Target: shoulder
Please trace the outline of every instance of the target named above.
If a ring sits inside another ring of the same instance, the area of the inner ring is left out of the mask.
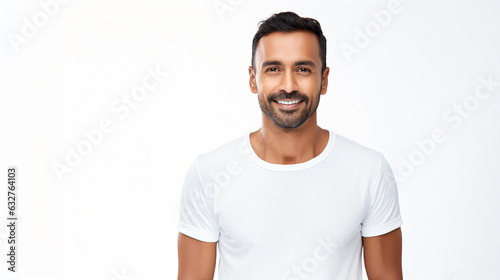
[[[246,134],[238,138],[232,140],[220,146],[215,149],[205,153],[199,155],[196,160],[199,167],[205,170],[217,170],[225,167],[232,162],[241,160],[241,158],[247,155],[250,147],[248,136],[250,134]]]
[[[385,159],[383,155],[379,152],[347,137],[334,133],[335,141],[333,149],[333,155],[347,164],[365,165],[379,167]]]
[[[335,134],[335,141],[332,153],[331,152],[330,161],[336,166],[348,174],[357,178],[361,177],[368,178],[371,180],[377,181],[384,176],[392,176],[392,170],[384,155],[380,152],[339,134]]]
[[[338,164],[344,173],[352,177],[367,183],[366,185],[371,187],[370,188],[371,197],[373,197],[380,185],[387,188],[392,188],[396,186],[393,172],[388,162],[382,153],[371,148],[369,148],[353,140],[336,134],[336,141],[334,146],[332,159],[336,158]]]

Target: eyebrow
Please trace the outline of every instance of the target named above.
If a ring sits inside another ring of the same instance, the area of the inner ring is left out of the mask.
[[[315,68],[316,66],[316,65],[313,61],[309,60],[304,60],[302,61],[298,61],[294,63],[294,66],[306,65]],[[264,61],[262,65],[262,67],[263,67],[274,65],[281,66],[284,64],[279,61]]]

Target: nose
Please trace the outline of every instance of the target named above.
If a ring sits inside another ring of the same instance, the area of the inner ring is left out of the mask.
[[[297,85],[296,77],[292,71],[284,71],[280,78],[279,90],[282,91],[286,91],[284,92],[290,93],[298,90]]]

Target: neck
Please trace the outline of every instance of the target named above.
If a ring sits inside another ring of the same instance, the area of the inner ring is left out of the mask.
[[[256,154],[262,159],[270,163],[281,164],[295,164],[308,161],[322,153],[328,142],[329,135],[328,131],[319,127],[316,120],[316,112],[311,117],[298,128],[290,129],[284,129],[277,126],[263,114],[262,128],[250,134],[250,139],[251,145]]]

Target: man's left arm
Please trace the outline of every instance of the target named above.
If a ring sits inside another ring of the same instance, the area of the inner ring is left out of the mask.
[[[390,232],[379,236],[366,237],[362,237],[364,250],[364,259],[366,271],[369,280],[403,280],[401,258],[402,260],[402,239],[401,228],[398,228]]]

